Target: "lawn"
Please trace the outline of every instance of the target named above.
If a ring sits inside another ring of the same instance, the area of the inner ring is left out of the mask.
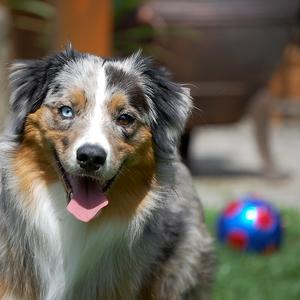
[[[217,257],[218,261],[213,300],[296,300],[300,300],[300,212],[285,210],[282,214],[285,229],[284,240],[282,247],[279,252],[269,255],[261,255],[237,252],[217,244]],[[215,229],[215,224],[217,213],[209,210],[206,214],[207,223],[214,235]]]

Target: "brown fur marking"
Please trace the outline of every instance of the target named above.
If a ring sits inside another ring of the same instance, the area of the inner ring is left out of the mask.
[[[77,111],[83,111],[85,108],[87,104],[87,101],[85,93],[83,90],[76,90],[72,92],[71,95],[72,102]]]
[[[47,113],[48,108],[42,107],[34,113],[29,115],[26,122],[24,132],[22,143],[18,149],[14,154],[14,164],[15,172],[20,181],[20,186],[21,190],[28,194],[32,189],[32,182],[39,181],[49,185],[58,179],[52,159],[53,155],[51,148],[46,139],[47,136],[51,136],[57,140],[61,140],[62,138],[60,134],[47,129],[43,115],[43,114]],[[32,199],[32,197],[28,197],[28,199]]]
[[[108,108],[109,113],[112,115],[114,115],[123,108],[127,106],[128,106],[128,100],[125,94],[120,93],[116,93],[118,94],[113,95],[109,102],[107,106]]]
[[[3,298],[7,295],[6,294],[9,290],[7,286],[4,282],[0,282],[0,299],[5,299]]]
[[[69,144],[69,139],[67,137],[63,137],[61,141],[64,147],[66,148]]]

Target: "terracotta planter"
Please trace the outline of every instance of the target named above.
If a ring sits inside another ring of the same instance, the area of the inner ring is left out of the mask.
[[[243,115],[247,108],[249,100],[256,91],[265,85],[280,59],[282,52],[290,37],[292,28],[296,20],[298,5],[298,0],[238,0],[186,1],[162,0],[151,2],[140,9],[140,16],[146,15],[150,24],[158,31],[160,31],[159,38],[155,38],[154,43],[162,49],[160,57],[161,62],[173,71],[176,81],[192,84],[192,92],[196,105],[203,113],[195,111],[189,123],[190,127],[205,123],[228,123],[238,121]]]

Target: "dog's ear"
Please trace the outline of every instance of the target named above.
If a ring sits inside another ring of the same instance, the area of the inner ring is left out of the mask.
[[[12,114],[13,127],[12,129],[15,134],[20,134],[23,130],[27,115],[36,111],[42,104],[48,92],[50,83],[66,62],[76,58],[75,57],[77,52],[68,45],[64,51],[56,53],[55,54],[44,59],[34,60],[17,60],[11,65],[9,78],[10,84],[10,110]]]
[[[179,84],[173,82],[169,80],[170,74],[165,69],[154,66],[152,60],[148,58],[144,58],[138,53],[133,57],[135,60],[137,68],[141,71],[144,77],[144,81],[145,91],[149,102],[150,110],[150,121],[154,142],[159,154],[173,155],[177,153],[179,143],[192,107],[192,100],[190,96],[190,90]]]
[[[40,60],[31,60],[25,61],[15,61],[10,68],[10,87],[11,91],[10,96],[10,109],[11,109],[14,126],[14,133],[19,134],[23,129],[26,116],[30,113],[33,112],[39,108],[47,92],[47,70],[46,61]]]

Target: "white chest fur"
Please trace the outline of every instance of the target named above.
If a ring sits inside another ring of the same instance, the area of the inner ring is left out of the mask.
[[[115,285],[120,284],[120,280],[122,276],[126,276],[126,270],[129,263],[130,255],[130,245],[127,232],[127,227],[125,224],[109,223],[97,229],[91,230],[88,225],[77,220],[66,211],[66,198],[64,189],[60,183],[56,183],[48,188],[42,187],[37,187],[35,191],[35,196],[39,198],[38,201],[39,205],[35,214],[36,217],[34,221],[38,227],[42,232],[44,242],[42,247],[35,250],[42,278],[42,286],[44,286],[44,299],[67,299],[72,296],[69,292],[75,289],[80,289],[80,293],[85,293],[82,289],[86,288],[86,299],[91,299],[96,292],[97,289],[105,292],[105,298],[109,296],[108,291],[116,290]],[[111,299],[115,298],[111,294]]]

